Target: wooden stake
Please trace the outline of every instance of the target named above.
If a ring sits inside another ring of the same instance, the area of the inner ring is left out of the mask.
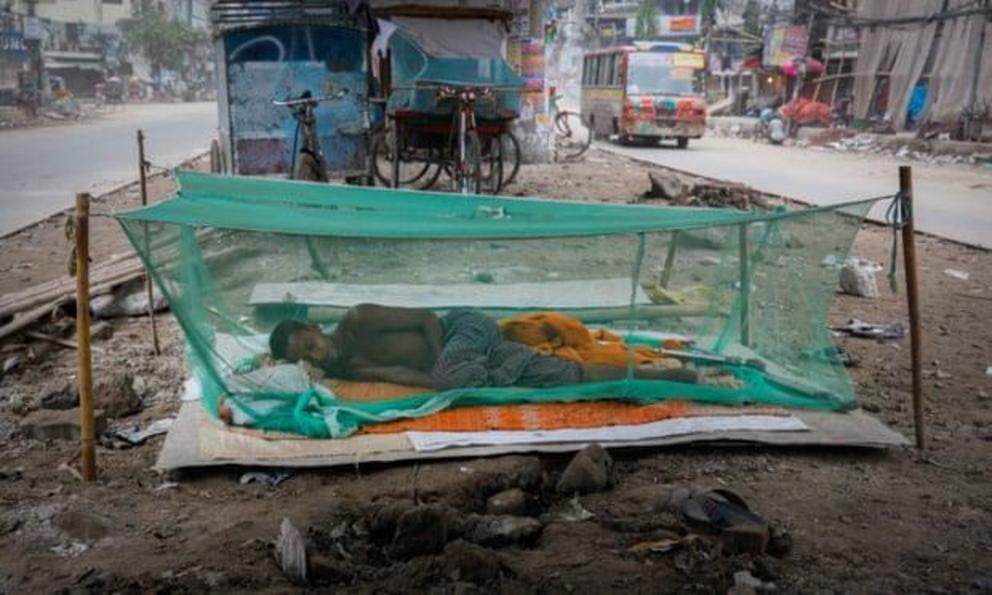
[[[90,343],[89,262],[89,215],[90,195],[86,193],[76,194],[75,229],[76,251],[76,273],[77,303],[76,307],[78,382],[80,405],[81,453],[82,475],[85,481],[91,482],[96,480],[95,441],[95,433],[92,388],[92,367]]]
[[[669,284],[671,275],[673,270],[674,262],[676,254],[677,244],[680,238],[678,229],[671,233],[670,245],[669,245],[662,271],[659,278],[658,285],[663,288],[667,288]]]
[[[912,390],[914,421],[917,449],[925,448],[922,383],[922,335],[920,315],[915,243],[915,232],[913,208],[912,170],[910,166],[900,166],[899,175],[902,216],[902,238],[910,325],[912,382]]]
[[[157,324],[154,309],[154,297],[152,281],[150,275],[146,274],[145,280],[148,302],[148,313],[151,323],[154,353],[158,357],[161,353],[160,344],[157,329]],[[137,137],[139,160],[139,169],[140,193],[142,206],[147,206],[147,187],[146,174],[147,164],[145,159],[144,146],[144,138],[143,131],[139,129],[137,132]],[[145,223],[144,235],[146,255],[148,252],[148,248],[149,240],[147,223]]]

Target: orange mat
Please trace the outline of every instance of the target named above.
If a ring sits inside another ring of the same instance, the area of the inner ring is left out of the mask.
[[[435,431],[460,432],[501,430],[510,431],[570,429],[604,427],[618,425],[636,425],[680,417],[758,415],[789,415],[785,409],[774,407],[727,407],[698,405],[683,401],[669,401],[646,405],[640,405],[611,401],[597,401],[577,403],[556,403],[461,407],[442,411],[426,417],[373,424],[360,429],[361,434],[386,434],[410,431]]]

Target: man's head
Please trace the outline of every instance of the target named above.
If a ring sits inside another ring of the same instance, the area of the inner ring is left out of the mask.
[[[303,360],[317,366],[324,366],[332,363],[337,359],[338,353],[333,341],[321,331],[318,326],[293,320],[284,320],[277,324],[271,333],[269,343],[271,356],[275,359],[295,362]]]

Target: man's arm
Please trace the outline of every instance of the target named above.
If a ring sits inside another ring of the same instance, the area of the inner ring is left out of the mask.
[[[420,371],[400,366],[370,366],[356,369],[349,375],[349,379],[374,382],[385,382],[402,385],[434,388],[433,380],[430,374]]]
[[[430,309],[395,307],[383,306],[375,304],[359,304],[349,310],[340,323],[345,329],[357,334],[365,332],[373,332],[422,331],[435,357],[440,353],[442,339],[441,334],[441,327],[439,318]]]

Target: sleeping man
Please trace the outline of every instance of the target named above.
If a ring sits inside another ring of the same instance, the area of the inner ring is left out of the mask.
[[[362,304],[348,310],[332,333],[326,334],[315,325],[289,320],[280,322],[270,334],[270,351],[273,358],[292,362],[305,361],[323,371],[328,377],[359,381],[382,382],[444,390],[474,387],[548,387],[624,379],[628,373],[625,367],[607,365],[585,364],[537,353],[526,345],[505,339],[497,322],[476,310],[460,309],[439,317],[429,310]],[[696,372],[691,370],[638,367],[633,371],[636,378],[697,382]]]

